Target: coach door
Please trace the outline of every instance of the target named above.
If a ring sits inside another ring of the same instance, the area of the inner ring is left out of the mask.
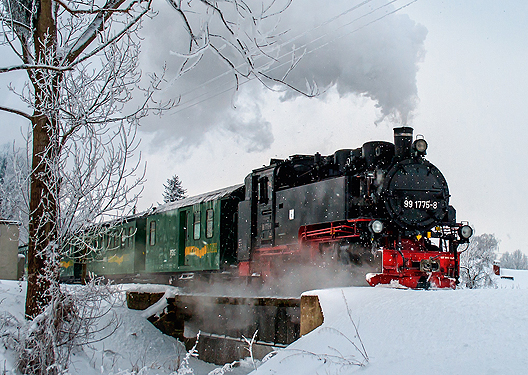
[[[135,225],[136,226],[132,225],[128,228],[128,232],[126,240],[126,247],[133,249],[135,254],[134,261],[134,266],[136,274],[145,270],[146,262],[146,219],[142,218],[137,220]]]
[[[189,244],[189,228],[192,228],[189,224],[189,216],[190,218],[189,210],[181,210],[179,216],[179,243],[178,262],[178,266],[185,266],[185,249]]]

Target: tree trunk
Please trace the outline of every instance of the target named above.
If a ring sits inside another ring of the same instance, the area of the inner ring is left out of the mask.
[[[33,145],[32,174],[30,190],[30,212],[28,254],[28,284],[26,300],[26,317],[32,319],[41,312],[50,301],[50,289],[53,278],[53,265],[49,262],[53,261],[53,250],[49,247],[56,241],[56,214],[56,208],[55,196],[50,189],[54,184],[49,164],[50,148],[51,144],[48,132],[50,127],[46,117],[42,116],[33,123]]]
[[[35,100],[35,109],[32,122],[33,132],[33,149],[29,207],[30,211],[28,251],[28,284],[26,300],[26,317],[30,319],[41,313],[51,300],[51,294],[52,284],[58,280],[58,268],[56,256],[57,224],[57,197],[59,181],[56,181],[54,170],[58,164],[57,120],[53,114],[54,103],[57,97],[59,77],[56,73],[42,69],[27,72],[34,88]],[[56,41],[55,9],[52,0],[41,0],[34,33],[35,56],[37,63],[51,65],[50,59],[55,59]]]

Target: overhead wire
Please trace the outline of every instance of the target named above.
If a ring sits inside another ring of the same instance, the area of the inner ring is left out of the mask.
[[[307,30],[300,34],[279,44],[275,49],[280,49],[285,46],[295,41],[309,33],[313,32],[313,31],[325,26],[345,15],[373,1],[374,0],[366,0],[361,3],[354,6],[339,14],[320,24],[314,28]],[[205,86],[219,79],[224,76],[233,74],[232,73],[233,68],[212,78],[198,86],[181,94],[182,96],[187,95],[197,90],[201,87]],[[291,51],[276,58],[280,59],[292,53]],[[239,69],[245,65],[245,62],[235,67],[235,69]],[[175,78],[171,83],[175,81],[178,78]],[[326,33],[322,35],[328,35]]]
[[[193,107],[213,98],[238,88],[236,84],[229,84],[228,87],[215,93],[208,91],[192,98],[180,104],[171,114],[173,115]],[[334,42],[339,39],[363,29],[391,15],[396,13],[418,1],[419,0],[412,0],[405,4],[346,33],[336,36],[327,42],[312,49],[305,52],[305,55],[310,54]],[[338,15],[333,17],[319,25],[315,28],[298,35],[282,43],[281,46],[284,46],[296,40],[314,30],[335,21],[342,16],[348,13],[373,0],[367,0],[362,3],[357,5]],[[333,32],[348,26],[400,0],[393,0],[364,14],[336,28]],[[298,51],[303,49],[327,36],[328,31],[318,37],[280,56],[278,59],[281,59]],[[182,97],[191,93],[211,83],[216,81],[222,77],[231,74],[233,70],[229,70],[198,86],[180,95]],[[268,73],[292,63],[289,61],[278,64],[266,72]],[[251,77],[237,84],[241,86],[253,80],[257,77]],[[222,83],[211,89],[226,86]]]
[[[334,38],[328,42],[313,49],[306,52],[305,54],[310,54],[322,48],[338,39],[351,34],[360,30],[410,5],[419,0],[414,0],[374,20],[367,23],[366,24],[340,36]],[[217,96],[235,89],[238,86],[231,84],[229,87],[221,91],[206,97],[205,99],[193,102],[189,105],[182,107],[173,113],[178,113],[184,110],[192,107]],[[398,1],[399,0],[394,0],[381,6],[368,13],[361,16],[337,28],[337,30],[351,24],[368,15],[372,14],[378,10]],[[321,39],[329,33],[327,33],[297,48],[293,52],[291,51],[281,57],[281,58],[304,48],[310,44]],[[284,62],[272,68],[267,72],[271,72],[290,63],[291,62]],[[189,103],[193,100],[195,100],[208,94],[209,93],[204,93],[186,102]],[[257,77],[252,77],[238,84],[240,86],[256,78]],[[232,73],[228,71],[224,74]]]

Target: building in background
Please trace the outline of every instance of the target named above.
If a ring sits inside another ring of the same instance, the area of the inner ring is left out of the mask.
[[[5,280],[18,280],[18,255],[19,233],[19,229],[20,223],[15,221],[0,219],[0,279]]]

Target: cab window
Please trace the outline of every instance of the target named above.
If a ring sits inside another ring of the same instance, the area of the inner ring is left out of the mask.
[[[269,200],[268,193],[268,177],[261,177],[259,180],[259,202],[262,204],[267,204]]]

